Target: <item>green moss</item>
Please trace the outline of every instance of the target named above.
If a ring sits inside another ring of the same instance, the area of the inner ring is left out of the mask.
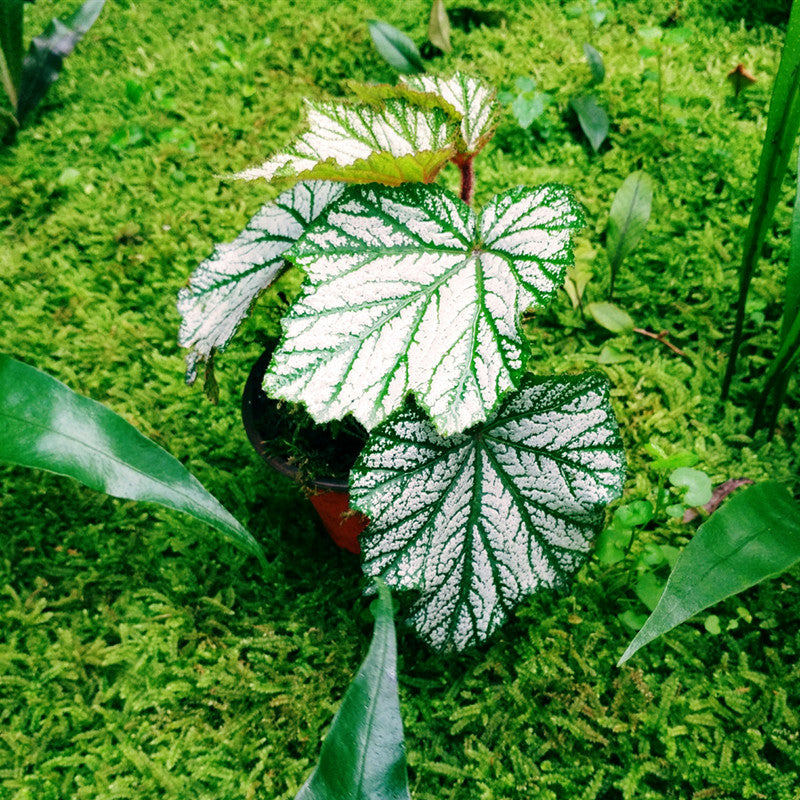
[[[212,532],[167,512],[99,497],[61,478],[15,469],[0,470],[0,781],[8,798],[292,798],[317,758],[319,743],[372,631],[356,560],[329,545],[293,483],[266,473],[239,428],[238,399],[250,365],[262,348],[256,332],[275,315],[262,306],[218,361],[219,407],[183,385],[174,296],[215,242],[232,239],[275,188],[217,178],[262,160],[300,129],[303,97],[345,93],[347,79],[394,80],[370,43],[365,20],[376,15],[422,41],[430,4],[185,1],[171,3],[110,3],[27,128],[0,155],[0,348],[35,364],[117,411],[183,461],[262,541],[271,564],[265,575],[215,539]],[[478,202],[511,185],[556,180],[574,185],[589,218],[577,255],[594,273],[586,299],[606,299],[608,276],[602,242],[610,198],[629,171],[645,168],[657,181],[653,217],[645,239],[620,271],[617,298],[641,328],[666,334],[686,357],[639,333],[614,338],[572,309],[566,294],[528,324],[537,373],[596,369],[603,346],[613,344],[624,360],[607,368],[631,464],[626,498],[654,497],[658,479],[643,448],[651,439],[667,450],[692,449],[716,483],[731,477],[777,478],[798,492],[797,387],[793,386],[774,442],[748,438],[749,407],[775,340],[788,247],[790,180],[753,291],[747,352],[729,404],[716,401],[736,292],[737,263],[780,42],[780,32],[765,26],[746,29],[684,4],[691,39],[663,59],[665,103],[659,118],[655,83],[645,79],[636,28],[665,23],[673,2],[618,4],[591,40],[605,57],[607,80],[593,90],[611,114],[610,146],[595,156],[575,134],[567,100],[588,86],[585,18],[567,19],[557,3],[505,3],[506,27],[453,33],[454,52],[436,64],[445,71],[463,67],[506,89],[525,74],[555,98],[551,139],[528,137],[504,110],[495,140],[477,164]],[[590,563],[569,595],[534,597],[486,648],[443,661],[401,631],[401,688],[414,800],[497,798],[795,798],[799,790],[798,574],[790,574],[720,605],[721,635],[707,634],[700,620],[679,628],[619,670],[613,666],[632,634],[618,615],[644,611],[633,591],[632,560],[607,568]],[[631,558],[648,542],[683,544],[693,529],[661,518],[642,531]],[[25,8],[29,35],[75,3],[41,1]],[[740,60],[759,78],[736,102],[724,77]]]

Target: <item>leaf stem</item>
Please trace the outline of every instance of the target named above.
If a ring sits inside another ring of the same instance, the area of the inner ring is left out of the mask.
[[[461,189],[460,194],[461,200],[471,206],[474,194],[474,168],[473,166],[474,156],[470,156],[463,159],[456,160],[455,162],[459,169],[461,174]]]

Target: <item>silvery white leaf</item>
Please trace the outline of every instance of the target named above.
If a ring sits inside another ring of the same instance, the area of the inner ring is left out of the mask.
[[[315,178],[360,183],[378,182],[388,185],[397,185],[409,181],[430,181],[453,154],[448,115],[439,108],[418,108],[401,99],[387,99],[381,106],[307,102],[309,130],[284,152],[273,157],[260,166],[243,171],[234,177],[247,179],[285,177]]]
[[[196,379],[198,362],[209,358],[214,350],[222,350],[229,341],[257,295],[274,281],[285,265],[284,253],[302,234],[306,228],[342,191],[342,185],[318,181],[300,183],[260,209],[235,241],[218,245],[210,258],[200,264],[191,277],[189,286],[179,292],[177,306],[183,320],[179,332],[179,345],[192,349],[187,358],[187,382],[191,383]]]
[[[568,188],[554,185],[513,189],[490,200],[479,220],[467,205],[444,189],[430,185],[409,184],[395,189],[380,186],[350,187],[310,228],[288,255],[307,273],[306,287],[284,320],[284,337],[264,381],[271,395],[304,404],[319,423],[353,414],[369,430],[401,406],[407,394],[412,391],[443,434],[451,434],[484,421],[504,393],[517,385],[526,368],[528,347],[519,325],[519,314],[530,305],[544,306],[554,294],[571,259],[570,233],[584,222]]]
[[[475,78],[468,77],[459,72],[450,78],[445,78],[424,75],[405,77],[407,85],[422,92],[431,92],[439,95],[452,105],[458,113],[462,115],[461,130],[466,152],[473,153],[481,149],[491,135],[494,120],[495,90]]]
[[[604,506],[621,494],[625,473],[625,459],[617,424],[608,399],[608,381],[598,373],[550,378],[526,376],[519,392],[509,397],[491,420],[467,432],[443,438],[418,408],[407,406],[374,431],[351,474],[351,504],[372,519],[361,539],[364,574],[382,577],[390,587],[419,592],[410,620],[420,635],[438,649],[463,649],[488,638],[523,598],[541,589],[562,586],[587,558],[592,539],[602,525]]]

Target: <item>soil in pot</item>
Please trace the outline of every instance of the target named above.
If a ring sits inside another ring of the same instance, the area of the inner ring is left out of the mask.
[[[242,415],[246,432],[255,449],[271,467],[299,482],[317,510],[326,528],[338,545],[355,553],[360,551],[356,537],[368,523],[365,517],[350,510],[348,504],[348,475],[367,439],[367,431],[353,419],[321,425],[314,422],[302,406],[272,399],[263,392],[261,386],[272,352],[271,348],[264,352],[252,369],[243,394]]]

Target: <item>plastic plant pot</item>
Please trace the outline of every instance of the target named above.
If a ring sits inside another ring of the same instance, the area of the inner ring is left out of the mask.
[[[366,527],[369,521],[365,516],[350,509],[348,484],[346,478],[332,477],[302,481],[304,489],[327,531],[337,546],[355,554],[360,553],[359,535]],[[271,350],[266,350],[255,363],[248,377],[242,397],[242,420],[249,440],[256,451],[270,468],[297,481],[301,478],[300,471],[295,465],[269,451],[266,444],[270,439],[270,420],[276,419],[278,402],[268,397],[262,390],[263,377],[271,356]]]

